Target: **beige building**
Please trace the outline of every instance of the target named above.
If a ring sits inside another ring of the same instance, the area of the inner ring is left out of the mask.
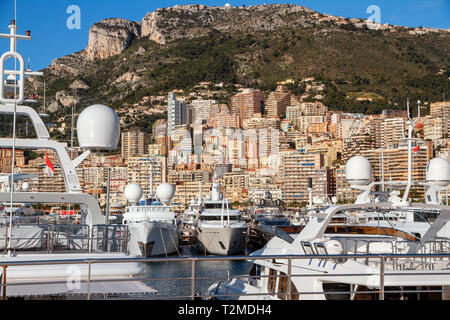
[[[197,202],[201,189],[201,197],[204,199],[211,191],[211,183],[187,182],[176,184],[175,189],[176,187],[175,195],[172,201],[174,203],[175,211],[182,212],[187,209],[190,202],[193,201]]]
[[[338,156],[342,153],[343,148],[342,139],[336,139],[334,140],[327,140],[315,142],[314,144],[308,145],[305,148],[306,153],[317,154],[322,154],[324,161],[324,166],[329,168],[333,167],[333,163],[338,160]]]
[[[441,117],[441,118],[445,116],[445,111],[446,109],[450,109],[450,101],[442,101],[444,102],[439,102],[431,103],[430,106],[430,116],[433,117]]]
[[[227,172],[221,180],[221,184],[224,189],[224,197],[228,200],[232,202],[244,202],[248,200],[249,175],[241,172],[233,172],[229,173]]]
[[[435,140],[440,139],[444,137],[445,129],[445,125],[446,119],[445,119],[441,117],[426,117],[426,118],[423,123],[423,129],[424,139],[427,140]]]
[[[268,97],[266,103],[266,113],[268,117],[285,117],[286,113],[287,107],[293,105],[298,105],[299,103],[297,99],[289,91],[286,86],[279,85],[274,92],[271,92]]]
[[[346,180],[345,165],[337,167],[334,172],[335,174],[335,194],[338,200],[338,201],[342,201],[348,203],[353,203],[356,199],[359,194],[360,194],[360,190],[350,188],[350,186]]]
[[[133,128],[129,131],[121,134],[121,145],[122,157],[127,161],[131,157],[146,154],[147,142],[146,144],[147,135],[143,132],[136,128]]]
[[[262,117],[260,113],[256,113],[252,118],[246,119],[243,122],[243,128],[246,129],[254,129],[271,128],[280,129],[280,119],[277,117]]]
[[[144,155],[136,157],[131,157],[128,162],[127,173],[127,183],[136,183],[140,184],[143,190],[145,195],[148,195],[150,191],[150,164],[153,164],[153,190],[154,194],[159,184],[166,182],[166,159],[164,156],[156,155]]]
[[[342,160],[345,161],[349,160],[351,157],[359,155],[365,150],[375,149],[376,145],[376,141],[372,136],[368,135],[356,135],[343,139],[343,145]]]
[[[381,128],[381,142],[382,140],[381,146],[382,148],[397,147],[401,143],[405,135],[405,123],[406,119],[401,117],[394,118],[388,118],[384,119]]]
[[[264,106],[264,99],[265,101],[264,93],[258,90],[252,89],[244,89],[243,91],[231,97],[231,113],[239,114],[242,121],[243,120],[252,117],[254,113],[262,113]]]
[[[323,154],[310,154],[293,151],[281,155],[281,161],[278,176],[278,182],[282,185],[283,197],[283,201],[288,203],[293,202],[301,203],[300,202],[308,201],[308,178],[313,178],[313,196],[327,196],[332,194],[332,175],[330,170],[323,168]]]
[[[407,147],[403,144],[397,148],[379,149],[375,149],[362,151],[361,155],[365,157],[370,161],[372,169],[373,177],[375,181],[408,181],[408,154]],[[420,145],[419,151],[412,153],[412,178],[414,182],[424,182],[426,178],[426,166],[432,155],[432,146],[429,144]],[[423,186],[417,187],[415,186],[411,188],[420,196],[423,196],[424,192]]]
[[[309,116],[323,116],[327,113],[328,109],[323,103],[319,102],[305,102],[300,104],[301,109],[304,115]]]
[[[12,149],[0,149],[0,172],[9,173],[11,173],[12,167]],[[19,167],[23,167],[25,164],[25,159],[24,152],[25,151],[16,149],[15,152],[15,164],[16,168]]]

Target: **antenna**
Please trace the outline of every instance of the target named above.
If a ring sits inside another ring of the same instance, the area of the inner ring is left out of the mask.
[[[409,98],[407,100],[407,117],[410,121],[411,120],[410,113]]]
[[[409,109],[409,99],[407,99],[407,107],[408,119],[406,123],[406,124],[408,128],[408,139],[407,137],[408,145],[408,150],[407,148],[408,156],[408,179],[407,186],[405,192],[403,196],[402,203],[405,204],[408,198],[409,193],[412,183],[412,139],[413,141],[412,132],[414,127],[414,123],[415,123],[412,119],[410,115]],[[418,116],[417,121],[420,117],[420,107],[421,101],[419,100],[417,101],[418,109]]]
[[[198,205],[200,205],[202,201],[202,192],[201,183],[199,180],[198,185],[198,189],[199,187],[198,194]]]
[[[17,99],[17,85],[19,85],[20,91],[19,96],[20,104],[23,100],[24,75],[23,57],[16,52],[16,31],[17,27],[16,25],[17,15],[16,0],[14,2],[14,13],[15,19],[11,21],[10,30],[10,52],[3,55],[0,59],[0,101],[4,103],[4,88],[3,84],[4,78],[4,68],[6,60],[10,57],[14,57],[14,94],[13,133],[13,138],[11,172],[10,195],[9,227],[7,231],[7,243],[8,255],[11,256],[12,228],[13,196],[15,187],[14,182],[16,137],[16,133]],[[17,83],[17,59],[19,58],[21,70],[19,83]]]
[[[419,100],[417,101],[418,109],[418,118],[416,119],[420,119],[420,112],[421,108],[420,107],[421,101]]]
[[[43,112],[45,115],[46,109],[46,84],[44,79],[44,95],[43,110],[44,108]]]
[[[149,190],[149,199],[152,199],[153,197],[153,159],[150,159],[150,172],[149,185],[150,183]]]
[[[71,112],[71,141],[70,139],[71,143],[71,148],[73,149],[74,132],[74,105],[72,105]]]

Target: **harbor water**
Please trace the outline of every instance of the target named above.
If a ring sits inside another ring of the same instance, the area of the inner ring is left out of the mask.
[[[158,291],[158,295],[154,299],[190,299],[191,293],[191,275],[192,265],[190,261],[185,262],[157,262],[145,263],[145,273],[141,278],[152,279],[144,281],[147,285]],[[248,276],[252,267],[252,263],[247,261],[229,261],[196,261],[196,269],[195,294],[203,296],[207,294],[207,290],[212,283],[225,280],[229,277],[244,276]],[[184,257],[195,257],[200,255],[189,246],[180,246],[180,255]],[[202,279],[204,278],[212,278],[210,279]]]

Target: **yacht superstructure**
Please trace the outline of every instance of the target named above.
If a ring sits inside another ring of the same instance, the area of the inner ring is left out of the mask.
[[[237,210],[232,208],[228,200],[224,198],[220,190],[220,186],[216,181],[212,185],[211,195],[202,201],[199,216],[199,220],[197,224],[198,231],[197,235],[199,244],[202,251],[205,251],[211,254],[222,255],[229,255],[241,253],[244,251],[246,243],[247,225],[242,219],[241,213]]]
[[[253,208],[251,216],[256,227],[263,232],[270,234],[274,234],[275,228],[279,226],[288,226],[290,222],[283,212],[281,200],[273,201],[271,191],[267,191],[264,198],[260,200],[260,203]]]

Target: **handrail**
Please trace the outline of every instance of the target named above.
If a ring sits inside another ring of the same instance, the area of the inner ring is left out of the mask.
[[[450,253],[428,254],[398,254],[385,253],[381,254],[343,254],[331,255],[333,254],[323,255],[316,254],[308,255],[258,255],[244,256],[240,255],[232,256],[198,256],[196,257],[184,256],[141,258],[142,257],[116,258],[96,258],[74,259],[48,260],[11,261],[5,262],[0,262],[0,265],[14,266],[25,265],[40,265],[63,264],[92,263],[114,263],[147,262],[183,262],[195,260],[198,261],[224,261],[231,260],[235,261],[244,260],[273,260],[271,259],[285,260],[289,258],[294,259],[320,259],[369,258],[377,258],[381,257],[388,258],[412,258],[429,257],[450,258]]]
[[[99,248],[106,252],[126,252],[129,233],[126,225],[107,225],[105,224],[92,226],[85,224],[76,225],[72,224],[44,224],[20,223],[13,226],[19,228],[24,227],[37,227],[42,229],[43,233],[41,236],[16,236],[11,239],[19,242],[25,240],[34,241],[40,241],[39,248],[45,250],[49,253],[53,252],[56,248],[63,249],[65,248],[70,251],[80,250],[90,252]],[[112,251],[107,247],[111,244],[114,244]],[[77,234],[84,229],[85,233]],[[110,235],[114,230],[116,233]],[[94,249],[94,240],[96,247]],[[98,233],[102,233],[101,237]],[[102,243],[98,243],[101,239]]]
[[[380,254],[332,255],[328,254],[322,255],[315,254],[311,255],[275,255],[241,256],[210,256],[188,257],[162,257],[140,258],[131,257],[119,258],[72,259],[50,260],[20,261],[14,260],[1,262],[0,264],[5,269],[12,266],[53,265],[88,264],[88,278],[83,282],[88,284],[88,290],[87,299],[91,299],[92,295],[91,290],[91,283],[95,282],[120,281],[139,281],[174,280],[175,278],[155,279],[137,278],[118,279],[112,280],[104,278],[100,279],[92,279],[91,270],[94,264],[138,262],[148,262],[152,263],[163,262],[191,262],[191,276],[186,278],[176,278],[177,279],[191,280],[191,288],[189,296],[178,296],[193,299],[199,296],[195,294],[196,280],[224,279],[226,277],[196,277],[196,266],[199,261],[224,261],[229,260],[236,261],[240,260],[249,261],[262,259],[266,260],[270,259],[287,260],[288,268],[288,279],[287,287],[288,291],[282,295],[286,298],[292,298],[290,282],[292,277],[313,277],[317,274],[306,274],[292,273],[291,267],[297,269],[291,262],[292,259],[312,259],[316,260],[321,259],[340,259],[363,258],[380,259],[380,267],[379,272],[372,274],[380,277],[378,290],[367,291],[372,294],[378,293],[380,299],[383,299],[387,293],[395,292],[391,290],[385,290],[384,285],[384,277],[391,275],[411,276],[414,275],[435,275],[450,274],[450,271],[443,271],[433,272],[425,270],[421,271],[411,270],[402,274],[386,272],[384,262],[386,259],[405,258],[428,258],[433,257],[450,259],[450,253],[441,253],[439,254]],[[369,274],[341,274],[325,273],[320,276],[347,277],[367,276]],[[6,277],[4,277],[5,281],[0,285],[4,294],[8,285],[25,285],[28,283],[6,283]],[[313,293],[301,292],[295,294],[304,295]],[[247,275],[238,277],[249,279],[251,277]],[[336,294],[338,292],[327,292],[326,294]],[[227,296],[236,296],[227,292]],[[438,292],[448,292],[443,289]],[[276,292],[272,295],[282,294]],[[318,294],[325,294],[324,291]],[[277,278],[282,275],[276,275]],[[363,293],[361,290],[357,293]],[[265,295],[259,293],[256,295]],[[37,285],[34,281],[32,284]]]

